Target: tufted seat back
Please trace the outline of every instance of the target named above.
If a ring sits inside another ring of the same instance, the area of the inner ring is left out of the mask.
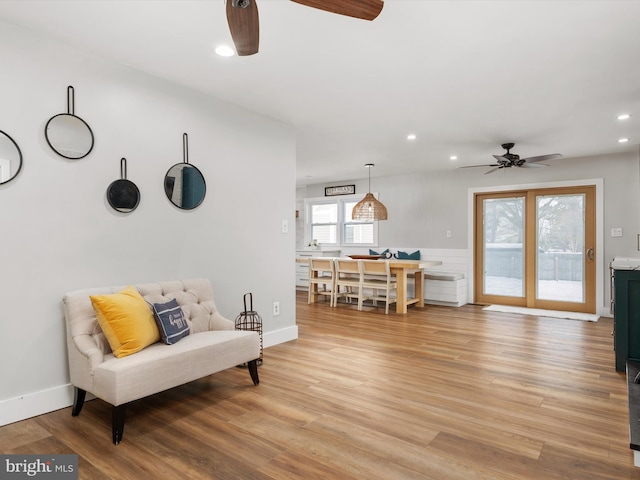
[[[175,298],[184,313],[192,333],[215,330],[234,330],[234,323],[224,317],[218,312],[213,297],[212,283],[206,279],[189,279],[187,280],[162,282],[133,285],[150,305],[154,303],[163,303]],[[95,367],[104,361],[105,355],[111,354],[111,348],[98,322],[89,296],[116,293],[127,286],[85,289],[67,293],[63,299],[67,332],[67,340],[70,359],[78,354],[89,360],[92,374]]]

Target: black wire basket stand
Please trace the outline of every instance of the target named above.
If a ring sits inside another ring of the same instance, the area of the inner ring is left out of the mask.
[[[253,304],[252,293],[248,293],[243,296],[244,307],[244,311],[237,316],[235,320],[235,329],[238,330],[253,331],[258,332],[260,340],[260,355],[256,362],[259,367],[263,362],[263,324],[261,316],[253,309]],[[247,310],[247,295],[249,298],[249,307]],[[243,367],[247,366],[246,363],[238,366]]]

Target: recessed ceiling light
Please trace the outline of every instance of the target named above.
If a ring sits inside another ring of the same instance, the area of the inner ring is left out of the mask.
[[[629,139],[627,138],[621,138],[617,141],[620,143],[625,143],[629,141]]]
[[[414,140],[418,137],[414,134],[408,134],[407,137],[408,140]]]
[[[630,118],[632,116],[629,114],[621,114],[616,118],[619,120],[625,120]]]
[[[455,155],[453,155],[448,158],[453,161],[454,161],[458,159],[459,158]]]
[[[226,45],[220,45],[215,48],[215,53],[220,56],[225,57],[230,57],[235,55],[235,50],[230,47]]]

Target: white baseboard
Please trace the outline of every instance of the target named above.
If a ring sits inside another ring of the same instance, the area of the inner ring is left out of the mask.
[[[67,384],[9,399],[0,401],[0,426],[5,425],[36,416],[70,406],[73,402],[73,387],[69,384]]]
[[[67,384],[9,399],[0,401],[0,426],[6,425],[60,409],[68,407],[73,404],[73,385]],[[289,341],[294,340],[298,338],[298,329],[297,325],[274,331],[265,333],[263,339],[263,345],[265,348]],[[87,400],[93,397],[88,393]]]
[[[265,348],[290,341],[298,338],[298,325],[293,326],[278,330],[269,332],[265,332],[263,336],[263,347]]]

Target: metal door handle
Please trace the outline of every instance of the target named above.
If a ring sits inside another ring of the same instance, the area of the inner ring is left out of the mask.
[[[594,259],[594,248],[592,247],[588,249],[586,253],[587,253],[587,258],[591,261],[595,260]]]

